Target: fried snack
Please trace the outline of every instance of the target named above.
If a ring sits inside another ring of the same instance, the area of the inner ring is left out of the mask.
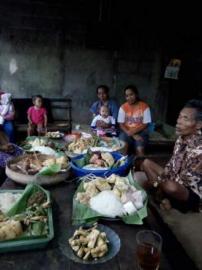
[[[73,235],[68,241],[72,249],[76,254],[78,257],[84,260],[91,260],[100,258],[104,256],[108,251],[108,244],[109,242],[107,238],[106,233],[102,232],[98,229],[97,228],[97,224],[94,224],[96,225],[88,229],[85,229],[81,227],[77,230],[75,231]]]
[[[56,159],[54,158],[48,158],[50,159],[46,159],[42,164],[44,166],[50,166],[55,164],[56,163]]]
[[[68,165],[68,159],[64,156],[60,156],[62,157],[56,158],[56,164],[57,164],[61,165],[61,169],[66,169]]]
[[[99,191],[107,190],[111,190],[111,187],[107,180],[103,180],[105,179],[101,180],[96,180],[94,181],[96,186]]]
[[[102,159],[106,162],[109,167],[113,166],[113,165],[115,162],[113,157],[110,153],[106,152],[107,153],[101,153],[101,155]]]
[[[23,232],[21,224],[19,221],[11,220],[7,220],[9,221],[0,222],[0,240],[5,240],[14,239],[22,234]]]

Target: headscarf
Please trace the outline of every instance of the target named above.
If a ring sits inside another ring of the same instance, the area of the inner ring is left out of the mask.
[[[4,105],[8,105],[10,103],[11,99],[11,94],[9,93],[4,93],[2,94],[1,95],[1,104]]]

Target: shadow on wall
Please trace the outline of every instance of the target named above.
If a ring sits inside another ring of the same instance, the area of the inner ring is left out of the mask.
[[[72,98],[72,116],[73,122],[80,124],[83,124],[90,125],[90,124],[92,120],[92,115],[90,111],[90,107],[92,104],[93,103],[88,100],[84,100],[81,98],[76,99]]]

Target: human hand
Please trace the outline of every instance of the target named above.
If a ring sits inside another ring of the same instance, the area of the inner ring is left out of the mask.
[[[202,161],[199,162],[199,163],[194,166],[193,171],[199,174],[202,174]]]
[[[11,153],[10,154],[14,152],[15,150],[14,146],[11,144],[9,143],[1,146],[1,150],[7,153]]]
[[[129,130],[126,132],[128,136],[133,136],[134,134],[135,133],[131,130]]]
[[[134,136],[133,134],[133,138],[138,141],[143,141],[143,138],[139,135],[135,134]]]
[[[96,122],[96,126],[102,128],[108,128],[109,126],[110,125],[101,120],[99,120]]]

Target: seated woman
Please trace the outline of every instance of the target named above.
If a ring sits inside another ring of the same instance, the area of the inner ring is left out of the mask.
[[[14,144],[9,143],[8,137],[6,136],[4,132],[0,131],[0,184],[4,181],[6,176],[5,177],[5,172],[6,162],[10,159],[17,156],[21,155],[23,152],[23,150],[21,148]]]
[[[120,107],[118,117],[118,122],[120,126],[121,131],[120,135],[120,139],[126,142],[126,152],[128,153],[129,148],[135,150],[137,156],[144,156],[144,151],[145,145],[148,139],[148,130],[147,128],[149,123],[151,123],[151,115],[149,106],[144,102],[140,100],[139,95],[137,88],[133,85],[128,85],[124,90],[126,102]]]
[[[99,100],[93,103],[93,104],[90,109],[90,110],[93,114],[93,118],[94,117],[100,113],[100,110],[101,106],[105,105],[106,106],[109,108],[109,115],[113,117],[115,120],[115,121],[117,120],[118,112],[118,108],[119,108],[117,104],[113,99],[109,98],[109,88],[105,85],[101,85],[97,87],[97,96]],[[100,120],[98,124],[100,128],[107,128],[107,124],[104,121]]]
[[[116,134],[115,123],[116,123],[114,118],[113,117],[109,115],[109,109],[107,106],[103,105],[100,109],[100,114],[94,117],[93,121],[92,119],[91,127],[93,130],[97,135],[98,136],[110,136],[108,137],[116,136]],[[101,128],[99,124],[100,122],[101,121],[102,121],[106,123],[108,125],[104,128]]]
[[[1,120],[2,129],[6,134],[8,136],[9,142],[14,143],[15,139],[14,132],[14,127],[13,122],[15,115],[15,111],[14,106],[11,100],[11,94],[2,92],[0,92],[0,111],[2,122]]]
[[[144,187],[148,188],[154,185],[158,188],[158,201],[161,201],[161,207],[168,210],[171,206],[183,212],[186,212],[190,210],[197,211],[201,210],[202,202],[202,132],[201,134],[202,126],[202,100],[190,100],[181,111],[178,117],[176,127],[176,133],[178,137],[176,141],[172,157],[165,167],[164,169],[156,163],[148,159],[136,160],[135,171],[141,171],[145,173],[145,179],[141,181],[144,181]]]

